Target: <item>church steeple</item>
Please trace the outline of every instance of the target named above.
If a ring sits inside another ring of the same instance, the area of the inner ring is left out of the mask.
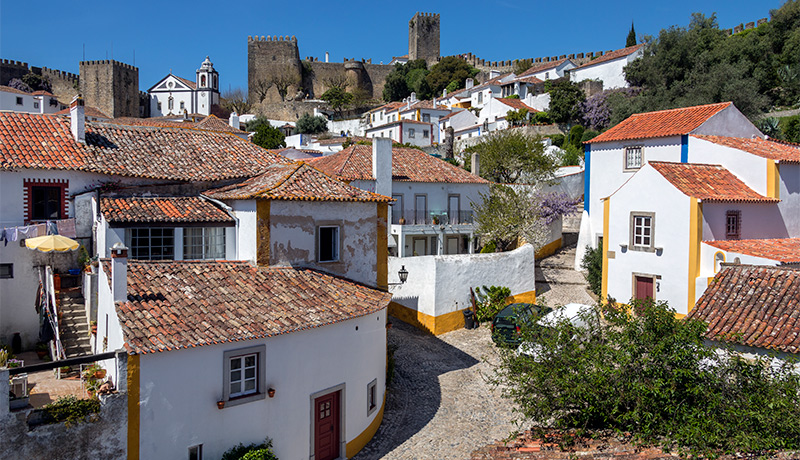
[[[218,72],[213,68],[213,64],[207,56],[201,65],[201,68],[197,70],[197,77],[196,84],[198,90],[207,89],[214,91],[218,91]]]

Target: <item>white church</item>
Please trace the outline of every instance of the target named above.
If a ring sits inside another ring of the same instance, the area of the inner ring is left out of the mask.
[[[211,114],[211,105],[219,104],[220,98],[218,73],[213,67],[208,55],[196,72],[196,80],[194,81],[179,77],[170,73],[154,85],[148,90],[151,117],[184,115],[184,113],[191,114],[195,113],[205,115]]]

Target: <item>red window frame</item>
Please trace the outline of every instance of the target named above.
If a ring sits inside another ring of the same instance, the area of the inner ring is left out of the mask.
[[[23,198],[24,220],[26,224],[32,222],[38,222],[44,220],[35,220],[32,218],[33,214],[33,206],[32,193],[33,187],[39,186],[50,187],[58,187],[60,190],[60,207],[59,214],[61,219],[67,219],[67,197],[69,186],[69,181],[65,179],[27,179],[23,181],[24,194]]]

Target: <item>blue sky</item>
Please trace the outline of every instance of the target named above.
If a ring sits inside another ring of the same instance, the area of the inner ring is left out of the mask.
[[[780,7],[785,0],[742,1],[680,0],[646,2],[629,0],[600,2],[580,0],[551,2],[502,0],[414,1],[330,1],[308,0],[301,3],[279,1],[214,2],[203,0],[188,2],[175,0],[123,2],[115,1],[42,0],[34,3],[17,0],[0,0],[0,57],[76,73],[82,58],[89,60],[113,58],[139,67],[140,89],[146,90],[169,72],[192,79],[205,56],[209,55],[220,75],[221,89],[247,86],[247,35],[296,35],[301,57],[314,56],[323,59],[327,50],[333,62],[341,62],[344,57],[388,63],[392,56],[407,54],[408,21],[416,11],[441,14],[441,55],[471,52],[486,60],[503,60],[615,49],[623,47],[632,20],[639,35],[657,35],[659,31],[672,25],[687,26],[692,12],[716,13],[720,27],[727,28],[769,16],[769,10]]]

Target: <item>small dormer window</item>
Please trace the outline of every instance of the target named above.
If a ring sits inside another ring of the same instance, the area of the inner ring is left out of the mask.
[[[200,80],[200,85],[201,87],[205,87],[206,85],[206,77],[205,75],[201,75]]]

